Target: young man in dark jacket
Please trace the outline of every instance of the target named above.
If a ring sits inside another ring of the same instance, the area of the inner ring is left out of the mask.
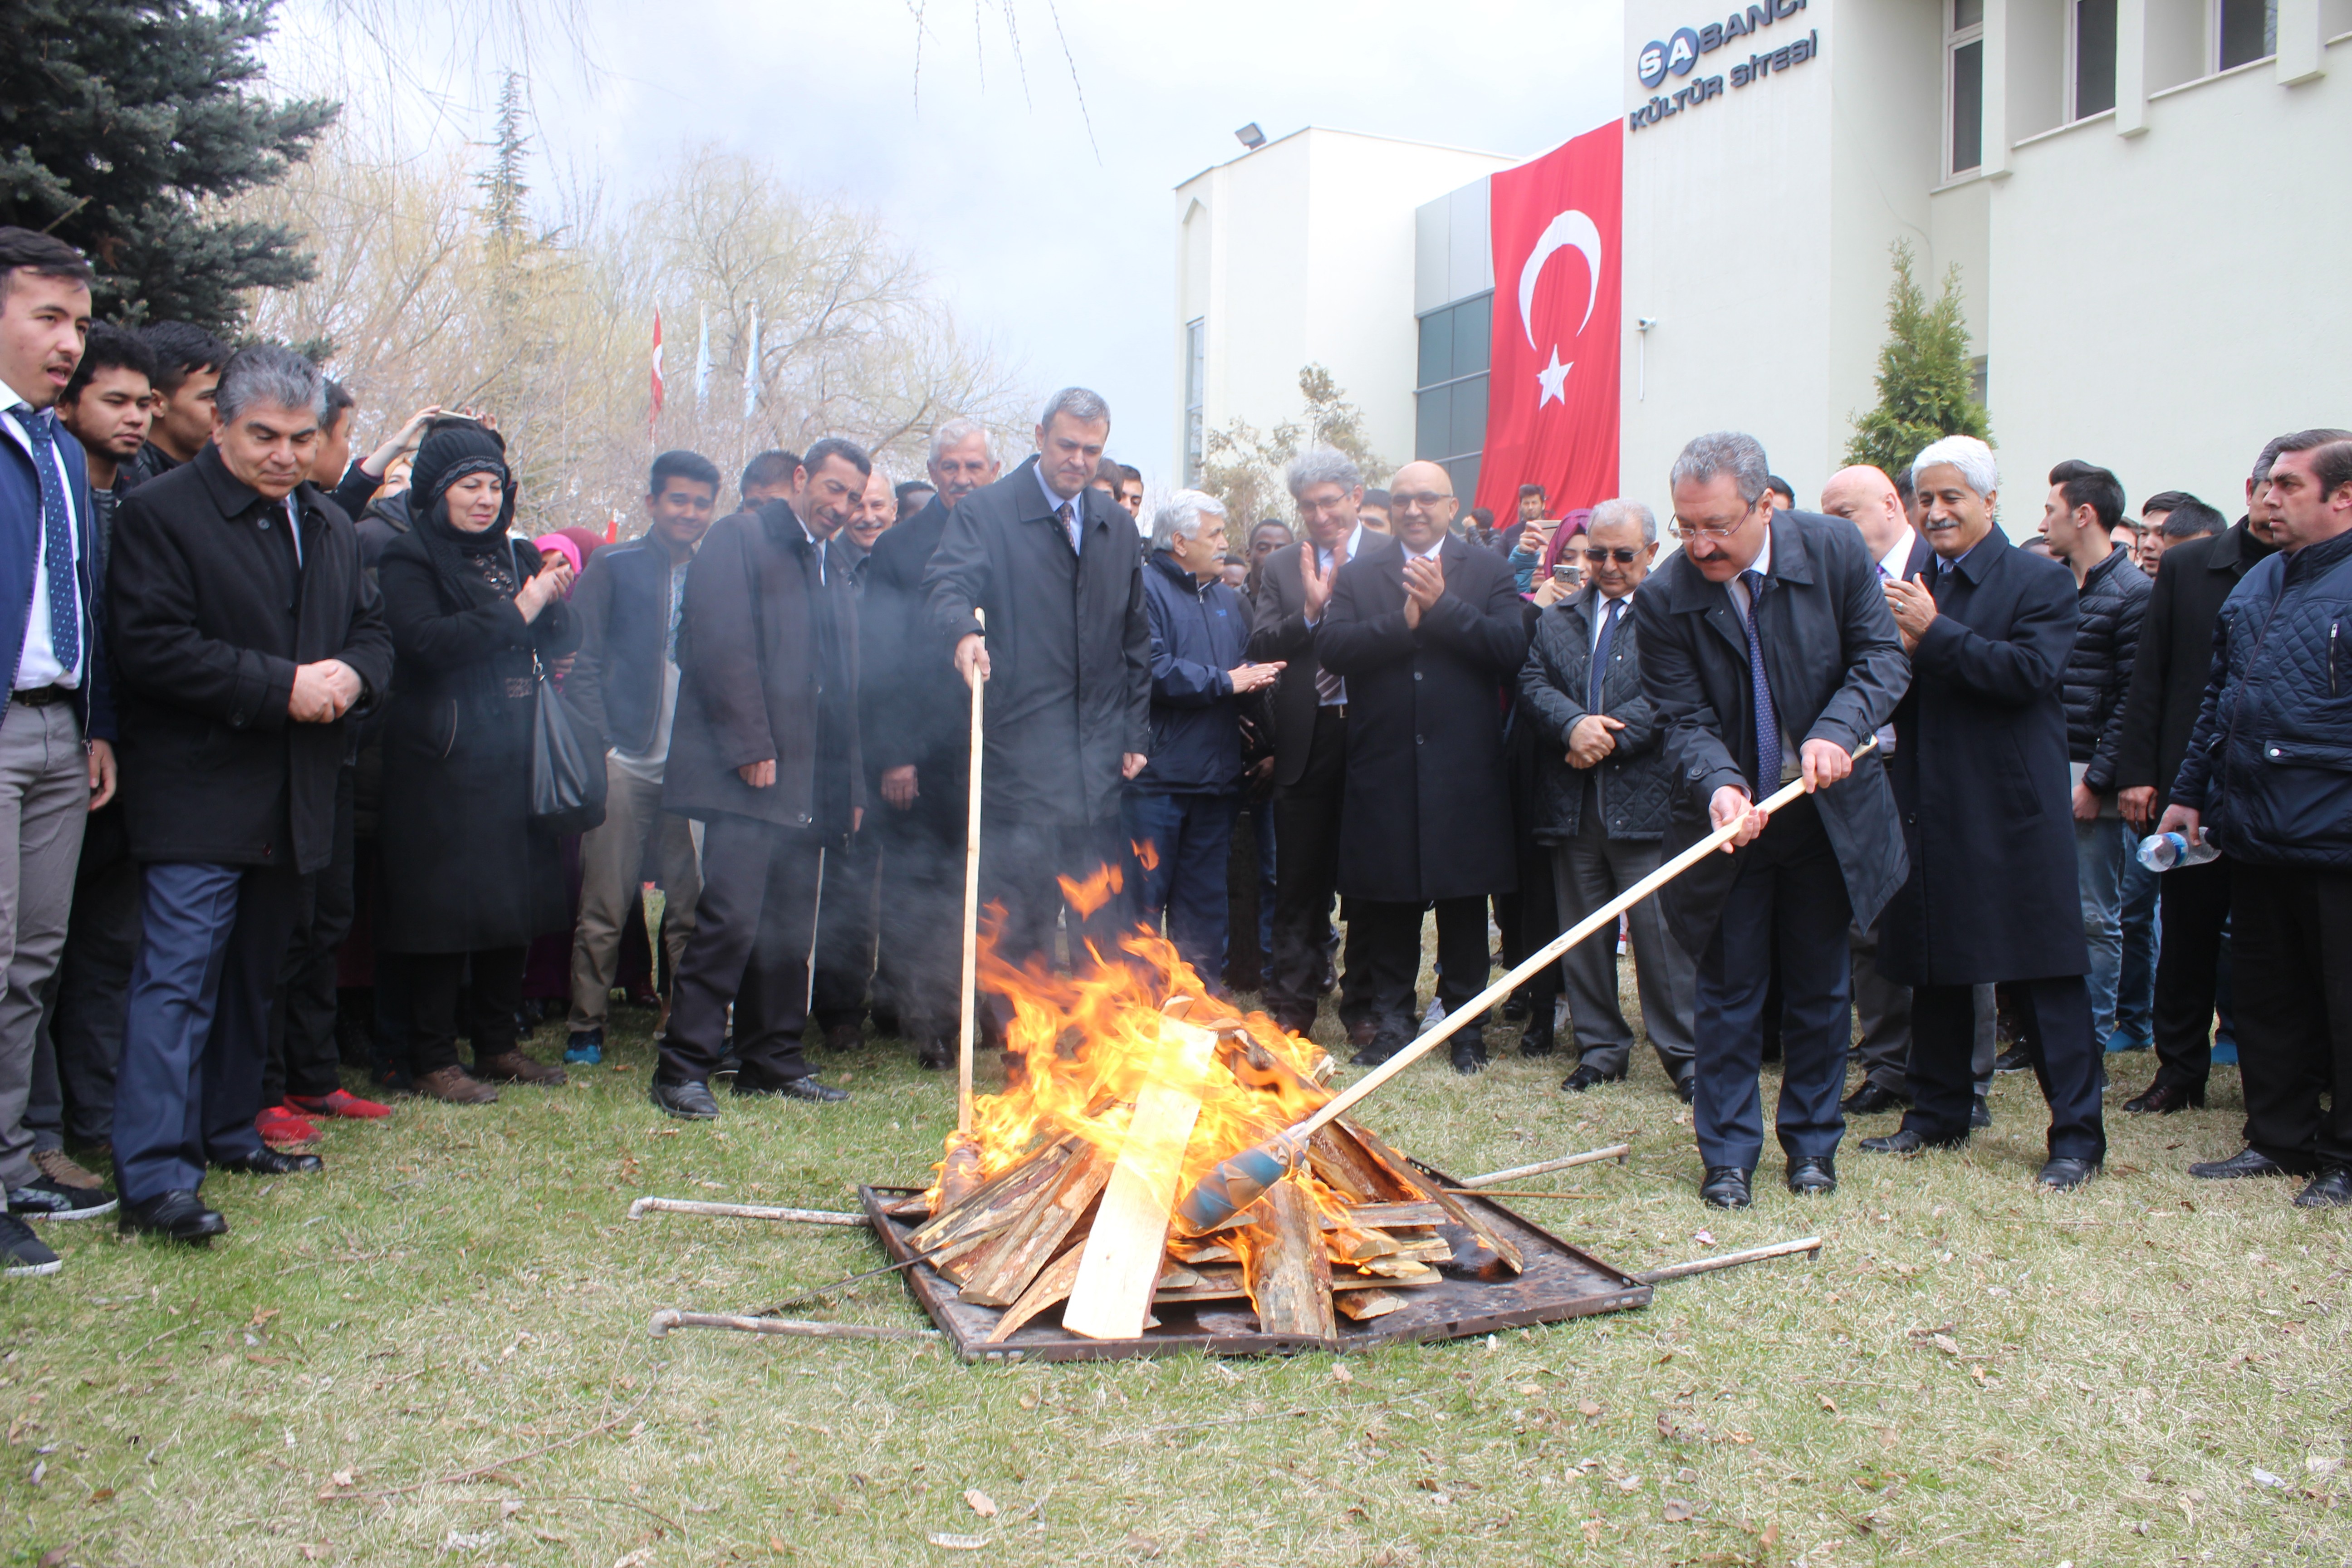
[[[1239,698],[1271,684],[1284,666],[1244,660],[1250,611],[1239,593],[1222,581],[1227,516],[1222,504],[1198,490],[1185,490],[1160,510],[1154,521],[1153,553],[1142,578],[1151,631],[1150,762],[1128,786],[1122,807],[1124,829],[1134,853],[1128,873],[1140,917],[1156,931],[1164,913],[1169,940],[1206,984],[1219,984],[1228,935],[1227,863],[1242,776]]]
[[[1582,550],[1589,584],[1580,594],[1542,612],[1518,682],[1521,713],[1541,740],[1537,840],[1549,844],[1560,929],[1567,930],[1658,868],[1673,783],[1654,706],[1643,690],[1631,603],[1658,550],[1655,516],[1638,501],[1612,500],[1593,509]],[[1686,1103],[1692,1099],[1696,961],[1666,927],[1656,899],[1628,911],[1645,1031],[1669,1079]],[[1570,951],[1562,962],[1580,1062],[1560,1087],[1574,1093],[1626,1078],[1633,1037],[1620,1005],[1614,931],[1604,930]]]
[[[363,574],[350,521],[307,480],[324,395],[319,371],[291,350],[259,344],[235,354],[220,376],[215,435],[190,461],[133,491],[118,513],[109,585],[110,631],[122,689],[124,800],[133,858],[143,868],[143,941],[132,979],[118,1090],[114,1146],[125,1227],[202,1243],[227,1227],[197,1195],[206,1165],[266,1175],[319,1170],[319,1159],[268,1150],[256,1131],[268,1016],[305,875],[321,870],[331,856],[337,780],[348,749],[344,716],[389,689],[393,651],[377,594]]]
[[[698,453],[673,449],[654,459],[646,504],[648,527],[638,540],[597,551],[572,595],[583,639],[564,692],[606,743],[607,807],[604,822],[582,837],[580,904],[571,965],[571,1005],[565,1061],[598,1063],[625,921],[637,902],[640,867],[656,846],[666,906],[664,936],[674,978],[692,932],[701,879],[690,822],[662,808],[663,776],[681,686],[676,643],[688,569],[710,524],[719,484],[719,469]]]
[[[2065,665],[2063,691],[2074,780],[2070,798],[2084,927],[2092,962],[2088,977],[2095,1041],[2110,1050],[2130,1044],[2114,1039],[2124,941],[2121,921],[2122,877],[2130,838],[2116,807],[2116,761],[2123,726],[2123,712],[2150,587],[2128,544],[2116,544],[2111,534],[2124,518],[2125,492],[2113,472],[2085,462],[2070,459],[2053,468],[2040,531],[2058,558],[2072,568],[2077,586],[2079,630]]]
[[[2312,1173],[2298,1207],[2352,1205],[2352,438],[2333,429],[2304,431],[2283,440],[2267,484],[2279,511],[2273,535],[2281,552],[2250,571],[2223,605],[2205,699],[2160,831],[2211,834],[2232,861],[2231,917],[2236,1019],[2247,1115],[2247,1150],[2231,1160],[2190,1167],[2194,1176]],[[2323,1113],[2319,1100],[2332,1082],[2332,1107]]]

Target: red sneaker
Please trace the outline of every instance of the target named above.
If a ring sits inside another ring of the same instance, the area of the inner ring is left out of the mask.
[[[368,1120],[386,1118],[391,1114],[390,1109],[384,1105],[361,1098],[341,1087],[324,1096],[287,1095],[285,1103],[291,1108],[309,1116]]]
[[[308,1150],[324,1142],[320,1130],[281,1103],[263,1110],[256,1118],[256,1126],[265,1144],[282,1150]]]

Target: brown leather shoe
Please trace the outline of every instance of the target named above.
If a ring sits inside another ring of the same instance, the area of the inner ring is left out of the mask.
[[[474,1068],[474,1077],[503,1082],[516,1082],[546,1087],[562,1086],[567,1082],[567,1076],[561,1067],[541,1063],[527,1056],[518,1048],[488,1058],[478,1055]]]
[[[486,1104],[495,1102],[499,1098],[496,1089],[470,1076],[461,1068],[453,1065],[414,1078],[412,1085],[415,1093],[448,1103],[462,1104]]]

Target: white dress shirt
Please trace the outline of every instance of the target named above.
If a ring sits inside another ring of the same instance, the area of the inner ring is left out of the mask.
[[[24,690],[53,686],[78,687],[80,674],[79,648],[71,651],[75,667],[67,669],[54,647],[47,582],[47,531],[37,514],[35,532],[36,553],[32,567],[33,590],[22,648],[14,680],[14,689]],[[13,411],[16,406],[30,407],[21,399],[12,399],[9,412],[0,416],[0,425],[29,457],[33,454],[32,438]],[[79,559],[79,541],[70,481],[68,478],[62,486],[67,511],[67,534],[77,563]],[[68,473],[68,454],[51,441],[51,449],[62,479]],[[87,628],[87,605],[82,621]]]
[[[1597,649],[1601,633],[1607,621],[1611,605],[1622,605],[1626,607],[1618,612],[1618,625],[1622,627],[1625,623],[1624,617],[1630,611],[1631,593],[1614,597],[1596,594],[1590,626],[1590,648]]]
[[[1085,523],[1084,489],[1076,498],[1064,498],[1055,493],[1046,480],[1041,463],[1033,470],[1051,509],[1058,519],[1062,507],[1071,508],[1071,520],[1066,526],[1069,541],[1074,552],[1082,554],[1082,541]]]
[[[1743,573],[1736,574],[1725,586],[1743,626],[1746,623],[1749,608],[1748,595]],[[1763,576],[1769,577],[1771,562],[1771,538],[1768,515],[1762,548],[1749,568]]]
[[[1897,542],[1877,559],[1878,569],[1883,579],[1891,580],[1902,579],[1917,536],[1916,531],[1906,521]]]

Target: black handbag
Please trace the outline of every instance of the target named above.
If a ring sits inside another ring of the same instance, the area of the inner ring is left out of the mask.
[[[606,816],[607,783],[603,754],[583,744],[572,716],[545,665],[533,652],[535,687],[530,759],[531,818],[559,836],[582,834],[601,825]]]

